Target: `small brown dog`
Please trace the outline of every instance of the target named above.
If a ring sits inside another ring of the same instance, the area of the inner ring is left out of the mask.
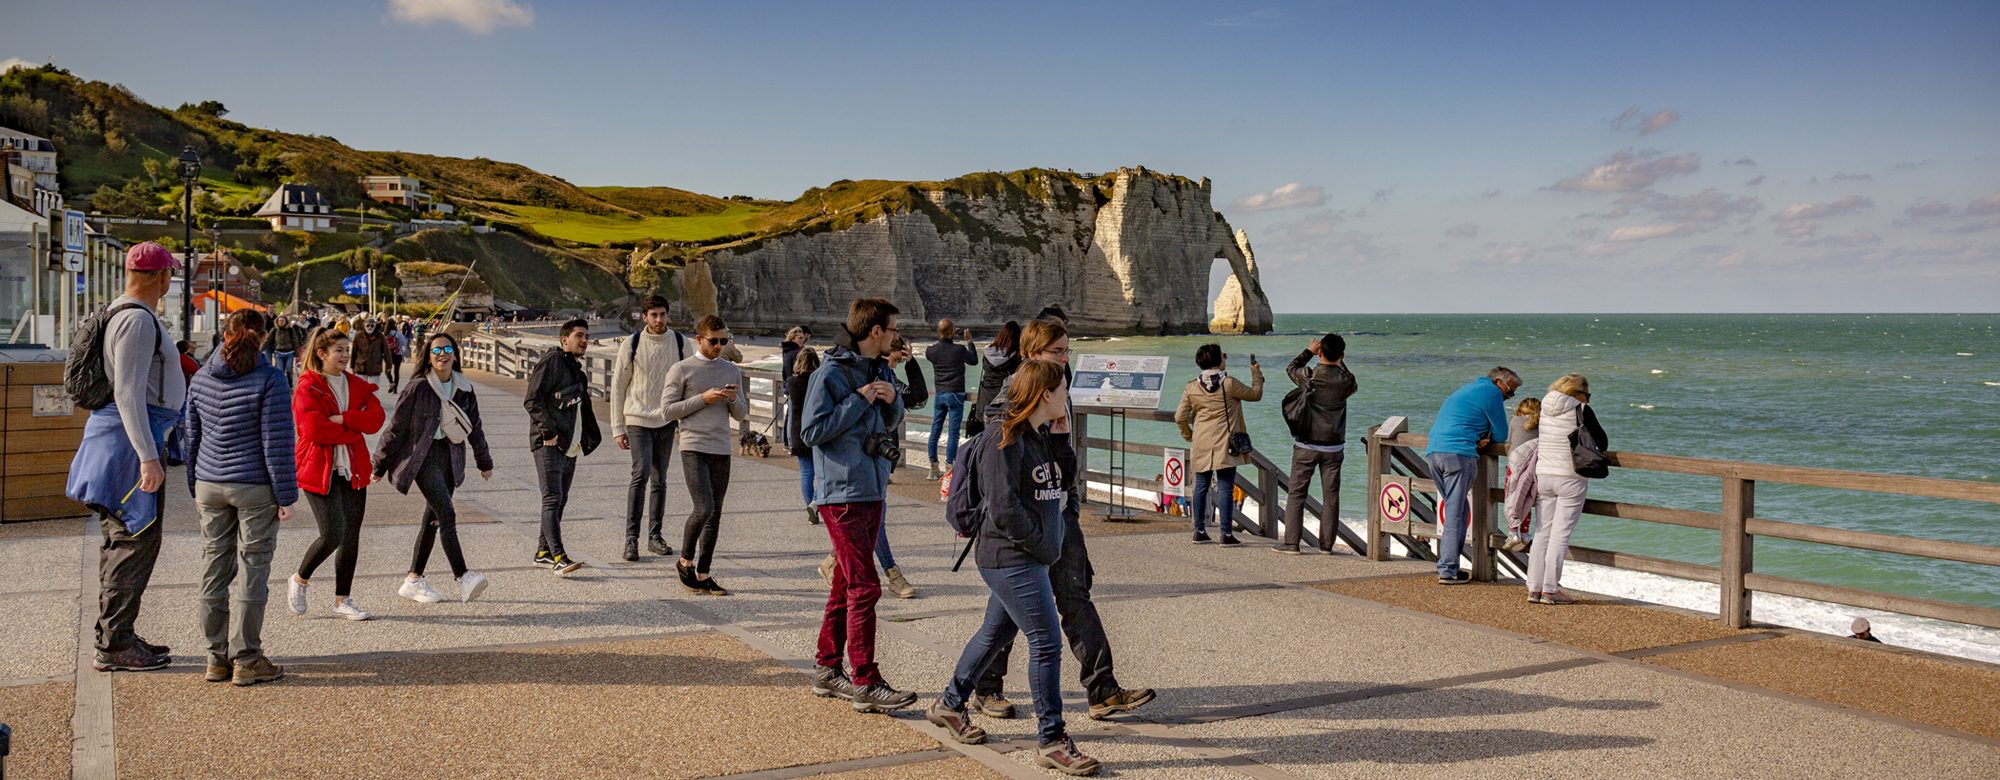
[[[739,455],[747,456],[754,455],[759,458],[768,458],[773,445],[764,433],[752,431],[744,433],[739,438]]]

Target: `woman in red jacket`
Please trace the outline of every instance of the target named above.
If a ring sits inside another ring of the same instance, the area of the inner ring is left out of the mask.
[[[366,435],[380,431],[386,414],[375,395],[377,386],[348,371],[352,348],[348,336],[330,328],[317,332],[302,361],[306,368],[294,392],[293,407],[298,438],[296,450],[298,485],[313,510],[320,536],[309,546],[297,572],[291,577],[288,595],[289,606],[297,614],[306,614],[309,580],[316,567],[337,550],[334,613],[348,620],[367,620],[371,616],[356,605],[349,595],[358,560],[359,532],[365,512],[366,488],[372,471]]]

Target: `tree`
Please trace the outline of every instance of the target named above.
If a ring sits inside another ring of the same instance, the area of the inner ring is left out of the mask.
[[[222,102],[214,100],[207,100],[191,104],[183,103],[176,112],[193,112],[219,118],[229,113]]]
[[[109,185],[101,185],[89,198],[91,208],[101,213],[113,215],[154,217],[159,215],[160,204],[154,189],[137,178],[129,180],[122,188],[114,188]]]
[[[142,163],[142,167],[152,186],[156,188],[160,186],[160,179],[167,174],[166,167],[163,162],[155,158],[145,158]]]

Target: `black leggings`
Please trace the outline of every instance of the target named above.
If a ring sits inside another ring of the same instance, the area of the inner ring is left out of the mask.
[[[709,572],[715,546],[722,506],[729,482],[731,456],[683,451],[684,476],[694,506],[685,524],[682,557],[695,561],[695,571],[704,574]]]
[[[452,500],[454,489],[450,466],[452,445],[442,439],[433,442],[416,478],[416,484],[427,504],[414,550],[410,572],[423,575],[435,540],[441,536],[443,548],[455,578],[462,578],[468,569],[459,543]]]
[[[328,494],[322,495],[302,490],[314,514],[320,535],[307,549],[297,574],[300,580],[310,580],[315,569],[337,549],[335,596],[349,597],[358,559],[359,535],[365,512],[366,489],[354,489],[349,478],[331,475]]]

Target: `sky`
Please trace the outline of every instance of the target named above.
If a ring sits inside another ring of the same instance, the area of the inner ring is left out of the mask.
[[[158,105],[218,99],[246,124],[335,137],[354,147],[512,160],[582,185],[666,185],[713,194],[786,198],[842,178],[926,179],[1039,166],[1095,173],[1131,165],[1213,180],[1214,206],[1249,235],[1272,306],[1279,312],[2000,312],[2000,3],[1606,3],[904,2],[698,3],[597,0],[71,1],[0,6],[0,62],[55,63],[85,78],[121,83]]]

